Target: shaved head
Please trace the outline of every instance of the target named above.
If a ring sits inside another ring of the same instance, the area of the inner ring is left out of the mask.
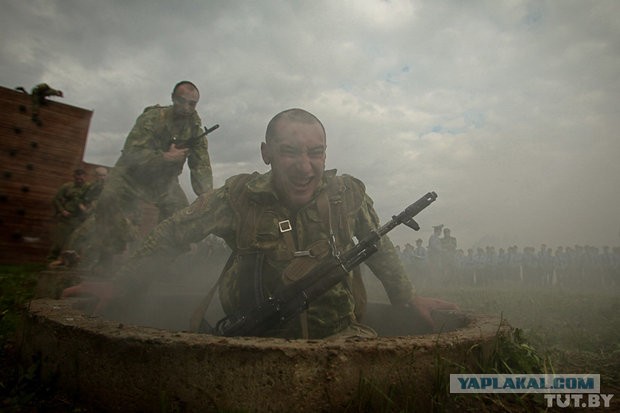
[[[326,135],[324,127],[320,120],[314,115],[307,111],[297,108],[292,108],[281,112],[274,116],[268,124],[265,137],[265,141],[269,143],[277,137],[277,129],[276,127],[279,122],[284,120],[294,122],[310,124],[315,123],[319,124],[323,132],[323,136],[326,137]]]

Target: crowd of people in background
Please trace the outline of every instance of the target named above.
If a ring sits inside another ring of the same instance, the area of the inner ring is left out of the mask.
[[[422,239],[416,239],[415,246],[408,242],[404,247],[397,246],[402,261],[416,285],[431,285],[439,287],[443,285],[483,286],[506,281],[533,287],[551,287],[581,289],[590,287],[595,288],[617,288],[620,284],[620,247],[581,245],[551,247],[543,243],[537,248],[530,246],[520,247],[513,245],[507,247],[479,246],[466,249],[458,248],[456,238],[452,236],[450,229],[441,226],[434,226],[434,232],[425,246]]]

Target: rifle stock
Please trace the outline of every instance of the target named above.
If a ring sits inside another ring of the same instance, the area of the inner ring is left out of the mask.
[[[337,256],[330,256],[324,259],[305,276],[299,280],[282,288],[268,297],[261,303],[248,312],[222,318],[215,326],[216,334],[224,336],[259,336],[307,309],[309,304],[325,293],[334,286],[345,279],[350,271],[367,259],[378,250],[377,242],[386,234],[400,224],[404,224],[415,230],[419,230],[419,226],[412,218],[438,198],[436,192],[429,192],[390,220],[384,225],[373,231],[352,248]]]

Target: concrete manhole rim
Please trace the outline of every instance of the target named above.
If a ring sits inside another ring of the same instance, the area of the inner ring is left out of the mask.
[[[76,307],[76,300],[46,299],[33,299],[22,325],[22,361],[30,363],[40,363],[41,378],[103,411],[160,411],[163,403],[172,410],[179,408],[188,411],[216,411],[227,410],[289,412],[292,405],[299,412],[330,411],[344,411],[368,398],[369,393],[383,395],[391,391],[406,392],[404,403],[410,408],[421,411],[430,411],[439,365],[459,371],[465,366],[477,365],[480,356],[494,347],[497,335],[511,330],[496,317],[474,315],[467,327],[444,333],[415,336],[381,337],[373,339],[311,340],[291,340],[253,337],[231,338],[123,324],[113,320],[89,316]]]
[[[90,316],[74,307],[75,299],[60,300],[44,298],[31,300],[28,311],[30,316],[71,328],[79,329],[89,333],[114,338],[135,340],[149,344],[180,344],[234,347],[242,349],[280,349],[306,351],[329,348],[345,348],[350,351],[368,349],[378,350],[382,347],[393,349],[417,347],[450,347],[460,342],[469,341],[491,336],[509,329],[499,317],[477,314],[468,315],[472,321],[464,328],[451,331],[412,336],[382,337],[371,339],[354,338],[331,340],[293,340],[274,338],[242,337],[224,337],[186,331],[174,331],[157,328],[127,324],[97,316]]]

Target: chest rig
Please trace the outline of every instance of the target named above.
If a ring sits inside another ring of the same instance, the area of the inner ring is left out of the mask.
[[[278,276],[280,282],[286,285],[302,278],[324,258],[330,254],[337,257],[341,252],[353,245],[350,218],[360,210],[364,197],[363,185],[354,183],[354,178],[347,176],[337,176],[335,170],[325,172],[326,184],[314,201],[296,214],[297,220],[301,220],[301,213],[305,216],[304,222],[296,222],[294,217],[288,217],[271,192],[254,192],[247,188],[248,183],[259,175],[245,175],[232,184],[230,190],[230,202],[236,217],[236,241],[237,249],[232,258],[236,261],[237,269],[234,275],[236,279],[236,289],[239,293],[238,309],[246,310],[262,302],[269,295],[269,283],[266,279],[271,271]],[[365,307],[366,295],[359,268],[353,270],[353,276],[346,285],[354,296],[356,317],[360,319]],[[314,238],[309,232],[323,235]],[[304,324],[302,315],[302,329]]]
[[[356,214],[362,204],[364,197],[363,184],[348,176],[336,176],[335,171],[325,171],[328,183],[316,200],[316,220],[321,225],[323,233],[328,235],[323,239],[319,239],[307,246],[303,244],[300,249],[294,239],[294,223],[284,216],[275,214],[275,206],[278,202],[271,193],[257,192],[251,191],[247,186],[252,180],[261,178],[259,173],[240,175],[230,178],[226,183],[235,223],[235,249],[229,258],[218,281],[211,289],[191,317],[190,324],[191,331],[208,332],[214,331],[204,317],[215,293],[219,289],[221,303],[227,315],[248,310],[261,303],[266,297],[263,269],[267,265],[265,258],[269,253],[269,259],[286,263],[281,269],[281,282],[286,284],[302,277],[328,254],[336,255],[353,244],[348,217]],[[355,316],[360,321],[366,306],[366,293],[361,276],[360,268],[356,268],[346,286],[352,293],[355,304]],[[271,223],[264,218],[270,214],[274,214]],[[300,319],[304,331],[304,313]],[[268,228],[262,228],[266,221]]]
[[[173,121],[172,110],[171,106],[164,107],[157,105],[145,108],[144,113],[148,111],[157,110],[157,116],[158,120],[157,124],[157,128],[154,132],[158,140],[157,144],[160,145],[159,149],[165,152],[169,149],[170,144],[174,143],[178,146],[182,146],[189,142],[193,136],[196,136],[200,126],[196,124],[193,117],[185,122],[175,126]]]

